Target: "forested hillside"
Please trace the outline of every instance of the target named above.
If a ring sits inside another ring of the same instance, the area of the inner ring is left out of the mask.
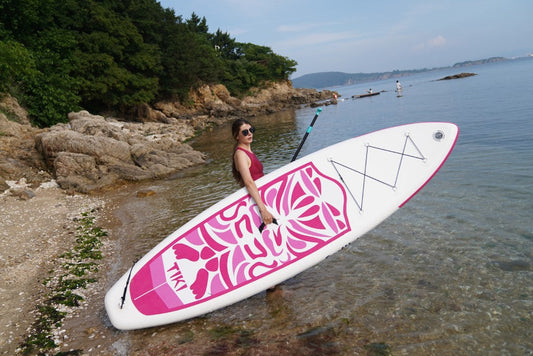
[[[124,115],[134,112],[137,105],[164,99],[174,99],[186,102],[189,90],[200,84],[220,83],[225,85],[233,95],[238,96],[265,81],[287,79],[295,70],[296,62],[275,53],[268,47],[238,42],[227,33],[219,31],[210,32],[205,18],[192,14],[186,19],[172,10],[164,8],[155,0],[0,0],[0,92],[8,93],[15,97],[27,108],[33,123],[39,126],[50,126],[56,123],[66,121],[68,112],[83,108],[95,112],[109,111]]]

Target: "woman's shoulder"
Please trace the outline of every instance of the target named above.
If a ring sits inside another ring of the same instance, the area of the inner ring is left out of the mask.
[[[253,155],[255,154],[250,150],[243,147],[238,146],[235,151],[235,154],[244,154],[248,156]]]
[[[236,151],[251,152],[252,152],[251,149],[240,146],[237,146],[236,149]]]
[[[239,147],[237,147],[234,153],[234,156],[237,158],[241,157],[245,158],[249,158],[252,153],[243,148]]]

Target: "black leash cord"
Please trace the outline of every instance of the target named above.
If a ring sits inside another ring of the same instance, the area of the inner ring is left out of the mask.
[[[128,286],[129,286],[131,275],[133,268],[137,261],[135,261],[130,269],[130,270],[126,284],[124,290],[121,300],[120,310],[121,309],[122,309],[125,302],[126,294]]]

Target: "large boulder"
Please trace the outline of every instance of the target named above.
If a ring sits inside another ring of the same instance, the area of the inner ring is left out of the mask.
[[[129,148],[129,143],[112,138],[100,135],[85,135],[79,132],[73,131],[63,126],[62,129],[57,128],[37,135],[35,140],[37,149],[41,152],[49,166],[52,166],[59,153],[64,152],[68,152],[88,155],[95,158],[97,162],[103,164],[118,161],[128,164],[133,164],[131,158]]]
[[[159,123],[126,123],[113,119],[107,119],[84,111],[69,114],[69,124],[59,124],[44,132],[38,134],[35,138],[35,145],[44,158],[48,166],[52,167],[58,183],[62,188],[85,192],[103,188],[121,181],[137,181],[164,177],[183,169],[204,162],[204,155],[182,142],[195,133],[188,125],[178,124],[174,125]]]
[[[37,185],[44,180],[52,178],[46,171],[47,167],[39,152],[34,148],[34,134],[43,131],[32,127],[28,124],[22,124],[8,119],[4,113],[0,112],[0,193],[8,188],[6,181],[15,180],[25,177],[29,185]]]

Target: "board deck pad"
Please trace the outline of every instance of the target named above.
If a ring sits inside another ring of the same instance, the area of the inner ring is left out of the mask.
[[[134,329],[171,323],[200,315],[237,302],[291,277],[314,265],[373,228],[405,203],[426,184],[446,160],[457,139],[458,127],[450,123],[419,123],[390,128],[348,140],[321,150],[293,162],[257,180],[258,192],[278,223],[270,224],[261,233],[258,227],[261,223],[257,206],[244,188],[211,207],[174,232],[150,251],[108,291],[105,301],[106,309],[113,325],[120,329]]]

